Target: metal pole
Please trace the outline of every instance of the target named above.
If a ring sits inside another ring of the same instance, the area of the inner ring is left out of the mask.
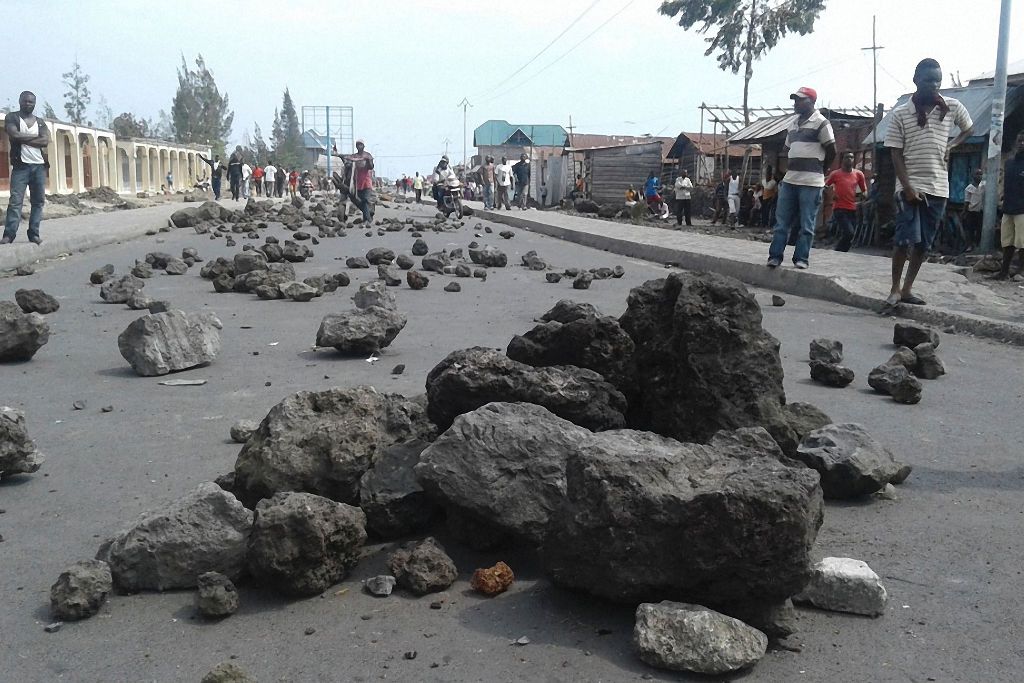
[[[330,107],[326,106],[326,137],[325,146],[327,153],[327,176],[329,183],[332,176],[332,151],[330,131]]]
[[[872,52],[873,64],[873,103],[872,107],[873,117],[871,157],[872,159],[872,168],[871,170],[873,179],[877,177],[876,159],[877,153],[877,127],[880,121],[878,114],[877,75],[877,64],[878,50],[885,48],[877,45],[876,36],[876,16],[872,17],[872,43],[871,47],[861,48],[863,52],[869,50]]]
[[[998,185],[1003,137],[1004,112],[1007,87],[1007,59],[1010,23],[1011,0],[1002,0],[994,84],[995,89],[992,100],[991,118],[986,175],[986,184],[987,188],[984,199],[982,236],[981,241],[981,249],[987,253],[995,248],[995,233],[997,213]]]

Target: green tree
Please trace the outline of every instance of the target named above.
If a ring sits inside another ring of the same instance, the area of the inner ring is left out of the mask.
[[[278,109],[275,108],[271,132],[271,141],[272,149],[275,155],[275,161],[277,161],[276,156],[277,152],[282,149],[284,142],[284,134],[282,122]]]
[[[120,114],[111,121],[110,128],[118,138],[147,138],[152,135],[149,124],[146,120],[142,118],[136,119],[132,113],[125,112]]]
[[[48,101],[44,101],[44,117],[50,119],[57,119],[57,115]]]
[[[813,31],[813,25],[825,6],[826,0],[664,0],[658,10],[661,14],[678,19],[678,24],[687,30],[697,26],[697,32],[703,34],[715,31],[705,39],[709,46],[704,54],[708,56],[717,51],[717,60],[721,69],[737,74],[744,67],[743,109],[745,125],[749,125],[749,109],[748,104],[749,84],[753,74],[753,62],[775,47],[781,38],[791,32],[805,35]]]
[[[256,163],[261,166],[265,166],[269,160],[270,154],[269,148],[262,135],[261,129],[258,123],[254,123],[254,130],[252,146],[255,157]]]
[[[190,69],[182,54],[182,63],[178,73],[178,88],[174,98],[169,121],[173,128],[172,133],[178,142],[210,145],[215,154],[224,155],[226,141],[230,134],[234,114],[229,108],[229,95],[220,93],[212,73],[206,66],[201,54],[196,57],[194,70]]]
[[[296,110],[288,88],[284,90],[282,106],[279,117],[275,118],[279,125],[279,132],[280,138],[276,140],[275,157],[289,169],[296,168],[303,163],[303,142]]]
[[[77,124],[84,124],[86,112],[91,99],[91,95],[87,85],[91,77],[84,73],[76,58],[71,71],[62,74],[63,83],[68,88],[64,95],[65,100],[64,107],[70,121]]]
[[[114,116],[111,108],[107,102],[105,96],[101,94],[97,105],[94,119],[97,126],[101,128],[109,128],[112,123]]]

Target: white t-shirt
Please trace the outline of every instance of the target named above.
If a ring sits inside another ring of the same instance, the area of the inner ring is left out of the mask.
[[[503,164],[497,164],[495,167],[495,175],[496,181],[499,186],[507,187],[511,185],[512,168],[510,164],[507,163]]]
[[[248,180],[252,173],[252,169],[246,162],[242,167],[242,175],[243,179]]]
[[[25,144],[21,144],[21,162],[27,164],[43,164],[44,161],[41,148],[32,146]],[[39,136],[39,119],[35,117],[32,125],[27,125],[23,118],[18,116],[19,130],[24,133],[28,133],[34,136]]]
[[[984,179],[976,186],[972,183],[965,188],[965,198],[967,205],[967,210],[973,212],[979,212],[983,211],[986,182]]]
[[[674,184],[675,194],[675,198],[679,200],[691,199],[692,181],[687,177],[681,177],[681,176],[676,179]]]
[[[276,174],[278,169],[272,165],[268,165],[264,169],[265,177],[265,181],[270,183],[274,183]]]
[[[739,188],[740,184],[739,177],[730,178],[728,189],[728,195],[739,195]]]

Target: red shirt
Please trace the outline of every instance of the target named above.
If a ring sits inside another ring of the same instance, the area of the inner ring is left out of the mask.
[[[856,210],[856,188],[860,188],[862,192],[867,193],[867,186],[865,176],[860,170],[854,169],[848,173],[841,168],[830,173],[824,184],[834,186],[835,192],[834,209]]]
[[[298,180],[299,174],[295,171],[294,171],[289,174],[289,183],[292,185],[296,185]]]
[[[351,155],[345,158],[356,161],[356,190],[372,189],[373,185],[373,181],[372,168],[369,167],[373,160],[372,155],[365,151]],[[360,161],[365,162],[360,165]]]
[[[253,176],[255,179],[259,179],[263,178],[264,174],[262,167],[257,166],[253,171]]]

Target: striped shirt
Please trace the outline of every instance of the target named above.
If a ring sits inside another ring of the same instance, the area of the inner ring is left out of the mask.
[[[939,107],[933,107],[923,128],[918,125],[916,109],[912,100],[893,108],[891,120],[884,143],[885,147],[902,149],[908,178],[915,191],[948,198],[949,194],[948,171],[945,157],[954,125],[962,131],[971,127],[973,123],[967,110],[961,102],[953,98],[945,97],[945,101],[950,110],[941,121]],[[902,190],[902,184],[897,176],[896,191]]]
[[[786,175],[782,181],[796,185],[818,187],[824,187],[824,177],[823,168],[826,146],[834,143],[834,135],[830,122],[816,109],[805,121],[800,122],[799,116],[794,116],[787,133],[786,144],[788,162]]]

